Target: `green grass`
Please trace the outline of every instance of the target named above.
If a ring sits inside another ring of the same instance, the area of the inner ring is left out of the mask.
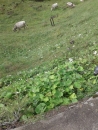
[[[2,118],[5,123],[5,118],[8,120],[10,116],[14,119],[13,115],[13,111],[18,113],[16,115],[22,113],[21,119],[25,120],[33,113],[32,117],[37,113],[44,111],[49,110],[48,107],[54,108],[55,107],[62,104],[63,102],[61,99],[57,105],[57,99],[54,99],[51,106],[50,100],[51,102],[52,97],[46,96],[46,99],[42,98],[51,90],[51,88],[55,89],[52,94],[56,95],[54,97],[59,95],[62,99],[67,97],[64,94],[66,90],[62,87],[67,87],[63,86],[62,77],[64,76],[63,71],[69,80],[65,82],[69,84],[67,89],[72,88],[71,92],[68,90],[67,96],[69,104],[70,95],[73,101],[75,97],[75,101],[80,99],[86,96],[90,96],[96,91],[98,91],[97,86],[97,77],[93,77],[93,71],[95,66],[98,65],[98,29],[98,21],[97,0],[87,0],[84,2],[80,2],[77,0],[72,0],[76,5],[76,7],[72,9],[66,7],[67,0],[57,0],[59,7],[55,10],[51,12],[51,5],[55,2],[54,0],[41,2],[27,1],[20,3],[17,7],[13,9],[15,3],[12,3],[12,0],[1,0],[0,9],[3,4],[5,4],[5,11],[0,13],[0,94],[0,98],[2,102],[0,104],[0,118],[4,117]],[[18,32],[13,32],[12,29],[15,23],[21,20],[25,20],[27,24],[26,30],[22,29]],[[31,90],[34,85],[39,88],[35,90],[36,98],[32,97],[32,90]],[[57,16],[54,18],[55,26],[51,26],[50,21],[50,17],[53,15]],[[10,7],[14,12],[10,15],[7,14],[7,10],[10,10]],[[73,60],[72,64],[70,64],[69,59],[72,58]],[[49,71],[49,77],[44,74]],[[30,103],[27,102],[34,100],[35,103]],[[20,96],[15,92],[20,91]],[[73,40],[75,44],[69,44]],[[62,89],[62,94],[57,91],[61,91],[61,87]],[[42,99],[37,99],[38,95]],[[36,105],[35,100],[39,102]],[[47,86],[50,88],[43,89]],[[57,88],[54,87],[55,83]],[[96,50],[97,54],[94,54]],[[50,76],[50,82],[48,82]],[[49,83],[46,85],[46,81]],[[36,91],[40,91],[37,94]],[[17,1],[18,4],[20,0]],[[42,6],[38,8],[41,4]],[[66,68],[66,73],[64,72]],[[75,80],[75,76],[77,77]],[[74,87],[78,86],[78,88]],[[81,73],[79,72],[84,71]]]
[[[97,13],[98,15],[97,8],[97,1],[86,1],[82,3],[75,0],[76,6],[73,10],[68,8],[64,9],[65,6],[66,8],[66,2],[68,1],[57,1],[59,4],[59,8],[56,10],[51,12],[50,9],[53,2],[53,1],[40,2],[26,1],[14,9],[14,13],[10,16],[7,15],[7,10],[14,7],[13,6],[14,4],[7,6],[13,1],[9,0],[5,5],[6,10],[4,14],[0,14],[1,19],[0,22],[0,72],[0,77],[2,77],[9,74],[13,74],[21,70],[24,70],[34,68],[34,67],[46,62],[51,62],[49,61],[56,59],[54,58],[67,57],[65,58],[74,57],[83,57],[83,55],[89,56],[91,61],[93,56],[93,52],[89,49],[93,47],[94,45],[97,50],[97,44],[93,45],[93,43],[97,43],[97,30],[98,26],[97,21],[98,23]],[[16,22],[21,20],[25,20],[28,26],[27,25],[26,31],[22,30],[19,32],[13,32],[12,29],[15,23]],[[49,20],[51,15],[55,15],[58,16],[54,19],[55,23],[55,25],[53,28],[50,24]],[[74,48],[70,44],[70,40],[74,40],[75,41]],[[36,7],[40,6],[41,5],[43,6],[38,10],[36,10]],[[58,48],[55,46],[59,46]],[[3,0],[2,3],[4,2]]]

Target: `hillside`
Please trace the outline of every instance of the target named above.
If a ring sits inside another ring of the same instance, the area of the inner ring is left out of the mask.
[[[23,121],[29,121],[29,119],[34,120],[40,117],[35,117],[60,105],[67,105],[71,103],[74,103],[81,99],[81,98],[90,96],[94,94],[98,89],[97,84],[98,86],[98,77],[93,75],[94,68],[98,63],[98,43],[97,45],[98,39],[98,21],[97,0],[85,0],[83,3],[78,0],[71,0],[76,5],[75,8],[67,8],[66,6],[67,0],[57,0],[59,7],[55,10],[51,12],[51,6],[55,1],[53,0],[41,2],[37,2],[26,0],[23,3],[21,0],[17,0],[17,2],[13,2],[13,0],[1,0],[0,11],[1,9],[0,16],[0,102],[0,126],[11,125],[12,122]],[[25,20],[27,24],[26,30],[22,29],[20,31],[12,32],[15,23],[22,20]],[[55,26],[51,26],[50,19],[51,16],[55,16],[54,17]]]
[[[5,11],[0,14],[0,53],[0,77],[10,74],[18,72],[18,71],[31,69],[44,63],[56,59],[54,58],[66,57],[66,59],[71,58],[69,57],[76,58],[74,57],[81,58],[88,58],[89,61],[92,61],[92,58],[96,56],[92,54],[97,48],[97,31],[98,27],[97,22],[98,21],[97,14],[98,14],[97,9],[97,0],[93,1],[91,0],[83,2],[82,3],[77,0],[73,0],[73,1],[76,5],[76,7],[72,9],[68,8],[66,8],[66,4],[67,0],[61,1],[62,2],[57,1],[59,4],[59,8],[54,11],[50,12],[51,5],[54,1],[40,2],[36,2],[30,1],[20,2],[20,0],[16,2],[12,2],[12,0],[6,2],[3,0],[0,2],[2,3],[1,8],[4,4]],[[14,25],[17,21],[22,21],[20,20],[25,20],[28,26],[27,25],[26,31],[22,30],[19,32],[13,32],[12,29]],[[51,26],[50,21],[50,16],[54,16],[53,15],[57,17],[55,19],[54,17],[55,26],[53,27]],[[69,44],[72,39],[74,42],[74,46]],[[13,7],[17,4],[15,3],[19,3],[17,7]],[[96,58],[96,62],[97,64],[97,60]]]

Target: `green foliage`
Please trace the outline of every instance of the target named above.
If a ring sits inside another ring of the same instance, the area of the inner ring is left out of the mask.
[[[76,102],[81,98],[88,95],[88,96],[95,92],[97,88],[97,77],[92,76],[92,69],[88,71],[86,67],[87,65],[87,61],[78,60],[73,62],[67,61],[65,62],[63,58],[62,60],[58,60],[54,61],[55,62],[50,65],[55,65],[55,67],[51,67],[47,69],[41,68],[41,73],[39,68],[39,73],[36,74],[33,72],[37,70],[35,69],[31,71],[26,71],[19,73],[14,78],[13,76],[7,79],[3,78],[1,81],[1,85],[3,81],[3,85],[0,91],[0,99],[2,102],[0,105],[1,111],[2,113],[3,111],[2,110],[10,108],[14,104],[12,103],[17,104],[17,100],[19,105],[19,100],[20,101],[24,98],[23,103],[20,102],[24,106],[18,106],[18,110],[13,109],[13,111],[18,111],[21,116],[22,114],[21,118],[22,120],[27,121],[29,117],[33,115],[40,114],[58,106],[62,104],[63,105],[67,105],[71,103],[75,103]],[[11,104],[10,106],[9,102],[10,100]],[[20,79],[17,78],[19,77]]]
[[[57,1],[59,5],[58,9],[51,12],[50,9],[54,1],[35,2],[32,0],[24,0],[24,2],[17,1],[18,5],[19,6],[15,7],[16,3],[12,0],[8,1],[4,0],[1,0],[2,5],[0,7],[5,3],[5,11],[0,13],[0,71],[0,77],[2,77],[0,80],[0,123],[9,121],[13,122],[16,118],[26,121],[31,117],[37,114],[43,113],[60,105],[66,105],[77,102],[80,99],[86,96],[90,96],[96,91],[98,91],[98,87],[97,86],[98,82],[97,77],[93,77],[93,71],[94,67],[98,64],[98,57],[97,59],[98,52],[97,50],[98,46],[97,41],[98,34],[97,30],[98,26],[98,21],[97,0],[87,0],[82,3],[76,0],[72,0],[76,5],[74,9],[66,8],[66,4],[67,0]],[[16,22],[21,20],[25,20],[28,25],[24,32],[21,28],[21,31],[13,33],[12,28]],[[52,28],[49,20],[51,16],[55,16],[54,20],[56,25]],[[8,15],[7,10],[11,10],[9,8],[14,9],[12,14]],[[70,44],[73,39],[74,43]]]

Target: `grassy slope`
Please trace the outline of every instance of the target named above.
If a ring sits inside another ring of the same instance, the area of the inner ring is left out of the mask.
[[[50,10],[51,4],[56,1],[41,2],[37,2],[27,1],[25,3],[21,3],[18,7],[14,9],[14,14],[10,15],[12,16],[7,15],[7,11],[14,6],[14,2],[11,6],[12,0],[7,1],[3,0],[1,2],[6,5],[6,10],[4,14],[0,14],[0,77],[4,77],[5,75],[14,74],[19,71],[33,68],[42,64],[46,66],[50,64],[45,64],[57,58],[63,58],[67,60],[68,58],[72,58],[76,60],[80,58],[82,59],[80,67],[77,61],[76,63],[77,71],[78,72],[79,67],[81,68],[83,64],[83,70],[86,68],[85,74],[79,77],[77,72],[75,76],[73,71],[70,75],[66,75],[68,79],[79,84],[82,88],[81,90],[88,88],[83,93],[79,91],[78,96],[78,100],[84,96],[88,96],[97,91],[97,77],[94,77],[92,72],[94,65],[98,65],[98,60],[97,58],[98,54],[92,54],[97,50],[98,46],[97,41],[98,43],[97,34],[98,24],[98,20],[97,15],[98,17],[97,6],[97,0],[91,1],[93,0],[87,0],[82,3],[77,0],[73,0],[77,6],[73,9],[65,8],[66,6],[63,4],[67,2],[67,0],[58,1],[59,5],[58,9],[52,12]],[[0,87],[1,87],[0,91],[1,95],[0,112],[0,119],[4,119],[0,122],[6,122],[11,116],[11,120],[15,120],[13,113],[20,114],[16,111],[19,111],[22,115],[25,122],[25,115],[28,116],[29,111],[33,117],[32,111],[34,114],[35,106],[31,107],[32,105],[32,94],[30,95],[28,94],[32,93],[33,82],[31,77],[33,76],[33,70],[30,71],[26,71],[20,72],[15,76],[17,77],[11,76],[6,77],[2,85],[2,79],[0,79]],[[25,31],[23,30],[14,33],[12,30],[14,23],[21,20],[25,20],[28,25]],[[56,15],[55,22],[55,27],[51,27],[49,19],[51,15]],[[38,70],[34,69],[34,74],[39,71],[44,71],[41,67]],[[49,83],[50,85],[46,92],[56,86],[52,86],[50,82]],[[41,93],[45,93],[42,90],[35,94],[39,94],[35,96],[37,97]],[[70,44],[71,39],[75,41],[75,44]],[[62,83],[60,87],[59,84],[57,90],[62,89]],[[41,5],[43,6],[38,10],[35,8]],[[61,67],[59,62],[57,62],[57,68]],[[51,97],[45,97],[50,99],[48,100],[51,101]],[[84,77],[83,83],[83,87],[81,83]],[[17,97],[18,92],[18,91],[21,93]],[[68,67],[72,69],[74,67],[70,66]],[[34,83],[40,83],[40,80]],[[21,79],[21,73],[23,77]],[[80,81],[79,78],[83,78]],[[27,96],[24,97],[25,93]],[[83,61],[88,61],[88,63]],[[88,70],[86,69],[88,65]],[[44,78],[42,74],[42,79]],[[58,99],[56,102],[58,103]],[[17,1],[18,2],[21,0]],[[40,84],[38,87],[39,88]]]
[[[65,57],[67,58],[72,57],[74,58],[77,57],[87,58],[89,62],[93,63],[93,57],[97,57],[92,53],[98,48],[97,41],[98,43],[98,31],[97,33],[98,27],[98,21],[97,0],[91,1],[93,0],[88,0],[82,3],[77,0],[73,0],[73,1],[76,5],[77,6],[73,9],[66,8],[65,9],[67,0],[57,1],[59,3],[59,7],[56,11],[50,12],[51,4],[55,2],[54,0],[53,1],[41,2],[25,1],[24,3],[20,3],[19,6],[12,10],[14,11],[14,12],[11,16],[7,15],[7,11],[15,5],[11,0],[5,1],[7,0],[1,0],[1,4],[5,4],[5,10],[4,14],[0,14],[0,69],[0,77],[2,77],[9,74],[15,73],[21,70],[26,70],[50,61],[56,58]],[[21,20],[25,20],[28,25],[25,31],[23,30],[14,33],[12,30],[13,27],[15,22],[19,21]],[[58,16],[54,19],[55,23],[55,27],[52,27],[49,20],[51,15],[53,15]],[[70,44],[70,40],[74,40],[75,42],[74,46]],[[96,59],[93,64],[98,64],[98,59]],[[36,7],[40,6],[41,5],[43,6],[37,10],[36,11]],[[20,0],[16,1],[19,2]]]

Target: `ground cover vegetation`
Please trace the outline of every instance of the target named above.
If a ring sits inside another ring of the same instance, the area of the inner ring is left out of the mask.
[[[72,0],[76,6],[75,8],[66,8],[66,4],[67,0],[57,1],[59,5],[58,9],[51,12],[51,5],[55,2],[54,0],[41,2],[29,1],[25,0],[24,2],[19,0],[16,2],[12,2],[12,0],[5,1],[1,0],[2,5],[1,3],[0,7],[1,11],[0,16],[0,126],[4,126],[8,124],[14,123],[18,121],[26,121],[31,118],[32,120],[37,115],[50,110],[60,105],[67,105],[71,103],[74,103],[81,99],[81,98],[90,96],[94,94],[98,89],[97,84],[98,86],[98,77],[93,75],[94,68],[98,63],[98,25],[98,21],[97,0],[87,0],[81,3],[80,1],[76,0]],[[15,23],[15,22],[22,20],[25,20],[28,25],[25,30],[21,29],[21,31],[13,32],[12,29]],[[50,23],[50,16],[55,16],[54,21],[56,25],[52,27]]]

